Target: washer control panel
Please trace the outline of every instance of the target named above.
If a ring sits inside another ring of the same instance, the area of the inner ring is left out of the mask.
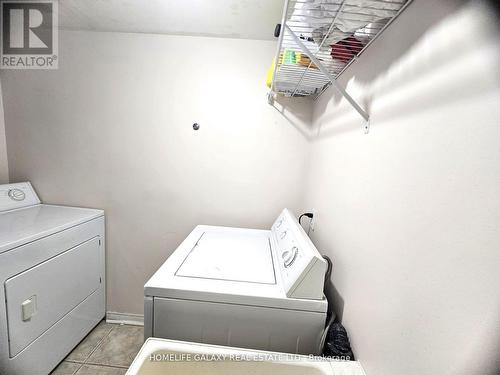
[[[280,215],[273,225],[271,230],[274,241],[274,247],[277,261],[281,274],[283,283],[288,297],[315,299],[323,299],[323,293],[324,277],[326,270],[326,262],[316,248],[298,222],[294,215],[286,208]]]
[[[5,184],[0,186],[0,212],[40,204],[40,201],[36,193],[29,182],[21,182],[23,183]]]
[[[290,250],[285,250],[282,254],[282,256],[284,260],[284,267],[287,268],[291,266],[297,257],[298,253],[298,248],[297,246],[293,246]]]

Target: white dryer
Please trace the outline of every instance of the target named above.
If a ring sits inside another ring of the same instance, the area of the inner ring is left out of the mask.
[[[48,374],[85,336],[105,316],[104,212],[98,210],[41,204],[29,182],[14,184],[0,185],[0,374],[19,375]]]
[[[319,354],[321,337],[325,326],[327,302],[323,294],[324,277],[327,265],[291,212],[285,208],[270,230],[261,230],[200,225],[196,227],[145,285],[145,337],[153,337],[283,352],[307,354]]]

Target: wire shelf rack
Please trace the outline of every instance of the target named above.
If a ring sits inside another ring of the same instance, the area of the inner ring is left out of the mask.
[[[349,65],[359,57],[363,52],[404,9],[412,0],[287,0],[285,5],[272,76],[271,93],[292,97],[310,97],[315,100],[332,83],[368,122],[368,116],[335,81]]]

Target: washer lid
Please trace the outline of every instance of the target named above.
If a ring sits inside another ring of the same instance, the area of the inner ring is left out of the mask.
[[[277,308],[323,313],[327,311],[327,304],[326,299],[316,300],[293,298],[287,298],[280,275],[276,274],[275,283],[266,283],[261,281],[270,281],[273,274],[272,267],[277,265],[275,246],[270,230],[262,230],[199,225],[193,230],[147,282],[144,287],[144,296],[224,303]],[[198,260],[207,260],[207,254],[203,251],[208,251],[213,246],[230,254],[230,256],[218,257],[220,264],[209,258],[210,266],[195,266],[186,262],[191,262],[190,256],[198,257],[193,250],[197,250],[197,244],[201,247]],[[265,261],[270,240],[272,248],[271,260]],[[208,278],[215,273],[218,278]],[[223,242],[225,246],[216,246]],[[180,273],[191,276],[181,276]],[[228,240],[221,240],[222,236]],[[212,235],[205,237],[208,233]],[[248,246],[242,243],[246,242]]]
[[[204,231],[178,269],[175,274],[177,276],[256,283],[271,284],[276,284],[276,280],[269,237],[245,231],[224,233],[215,231]]]

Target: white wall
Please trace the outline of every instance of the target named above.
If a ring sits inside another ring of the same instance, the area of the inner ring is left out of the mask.
[[[317,209],[316,226],[312,238],[320,250],[330,255],[335,263],[332,280],[338,294],[337,307],[349,332],[354,349],[369,375],[444,375],[493,374],[500,369],[499,347],[500,295],[500,142],[499,34],[480,7],[464,6],[452,1],[415,0],[406,11],[342,77],[342,82],[364,105],[368,105],[371,116],[371,132],[364,136],[358,115],[329,90],[316,104],[314,115],[317,136],[311,149],[305,207]]]
[[[1,96],[2,91],[1,82],[0,83],[0,184],[7,183],[9,182],[8,169],[8,163],[7,154],[5,133],[4,112],[2,98],[2,94]]]
[[[298,208],[301,199],[307,140],[280,113],[267,104],[265,74],[275,52],[276,42],[153,35],[62,31],[60,35],[60,54],[59,71],[2,71],[11,182],[30,179],[44,202],[104,208],[107,219],[108,311],[142,314],[143,309],[143,284],[196,224],[206,224],[268,227],[283,207]],[[299,128],[305,120],[310,123],[311,110],[306,107],[287,114]],[[202,128],[196,132],[191,127],[197,121]]]
[[[83,32],[62,32],[60,70],[52,72],[2,72],[11,181],[32,180],[44,201],[104,208],[108,214],[108,310],[129,313],[142,313],[142,285],[196,223],[266,227],[283,206],[314,208],[317,214],[313,239],[320,250],[334,258],[333,282],[341,299],[337,300],[356,353],[370,375],[491,374],[498,345],[500,238],[499,103],[497,30],[488,29],[473,8],[463,8],[455,1],[414,0],[411,6],[340,80],[371,112],[371,133],[364,136],[358,116],[330,90],[314,105],[315,133],[306,128],[311,112],[295,101],[286,101],[285,117],[266,104],[264,75],[275,48],[274,42]],[[199,133],[190,129],[194,120],[202,124]],[[307,156],[308,138],[313,138]]]

